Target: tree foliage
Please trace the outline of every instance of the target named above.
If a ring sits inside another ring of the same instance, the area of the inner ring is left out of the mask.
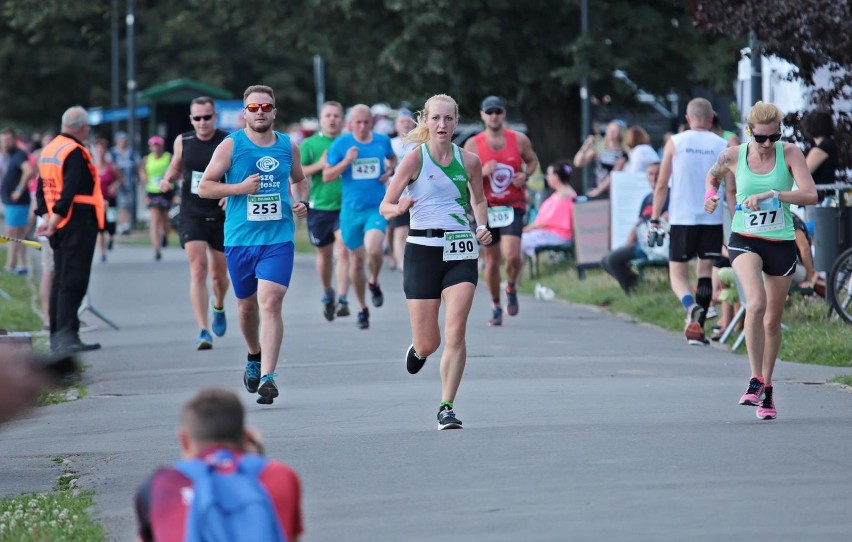
[[[852,100],[852,34],[849,30],[852,19],[852,4],[847,0],[777,0],[773,2],[749,0],[690,0],[690,7],[697,29],[710,35],[730,35],[747,36],[752,30],[759,39],[761,53],[775,55],[798,67],[798,75],[805,84],[814,85],[814,75],[820,70],[829,70],[831,74],[827,86],[811,93],[811,108],[833,110],[837,121],[836,139],[841,150],[840,163],[841,171],[852,167],[852,120],[848,108]],[[790,112],[785,119],[801,139],[799,123],[803,112]]]
[[[677,0],[591,0],[590,33],[580,34],[580,0],[539,0],[531,3],[512,0],[290,0],[282,3],[259,0],[136,0],[137,85],[142,89],[178,77],[189,77],[239,93],[250,84],[264,82],[274,87],[280,97],[282,117],[292,119],[315,114],[312,56],[319,53],[326,61],[327,97],[346,104],[407,101],[417,106],[434,93],[447,93],[458,99],[464,121],[479,122],[478,105],[485,95],[500,94],[508,101],[510,117],[526,123],[536,149],[544,162],[574,154],[580,134],[579,82],[587,74],[594,95],[611,95],[617,102],[632,103],[632,90],[612,77],[613,69],[624,70],[640,87],[662,95],[673,90],[687,95],[697,86],[730,92],[740,43],[696,33],[685,4]],[[68,104],[101,105],[109,104],[109,9],[108,2],[70,3],[57,0],[0,0],[4,16],[0,21],[0,119],[34,124],[33,112],[24,105],[35,100],[44,105],[37,123],[51,123]],[[122,93],[124,88],[124,1],[120,2]],[[29,61],[19,58],[23,48]]]

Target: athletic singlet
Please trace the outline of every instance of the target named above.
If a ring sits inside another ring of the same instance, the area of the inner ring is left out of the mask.
[[[421,167],[417,177],[406,188],[403,193],[417,202],[410,208],[410,229],[435,229],[469,231],[469,225],[465,210],[468,204],[467,186],[469,179],[463,163],[462,153],[458,146],[452,144],[453,158],[447,166],[443,166],[433,161],[427,143],[420,145]],[[443,246],[444,238],[414,237],[409,236],[406,242],[430,246]]]
[[[779,141],[774,144],[775,148],[775,167],[767,174],[756,174],[749,169],[747,160],[748,144],[740,145],[738,160],[735,176],[737,189],[736,200],[739,205],[751,195],[771,190],[788,191],[792,189],[794,179],[789,171],[784,157],[783,142]],[[780,202],[781,215],[772,214],[772,197],[761,201],[761,205],[766,205],[768,209],[753,213],[745,209],[735,211],[732,223],[732,231],[740,234],[774,240],[795,240],[795,232],[789,203]],[[783,223],[783,228],[767,230],[773,222],[779,226]]]
[[[509,206],[521,209],[526,209],[525,188],[514,186],[511,181],[514,174],[522,170],[523,162],[520,152],[516,134],[513,130],[505,129],[505,146],[498,151],[492,150],[486,141],[486,131],[480,133],[473,137],[477,147],[477,153],[483,165],[492,160],[497,161],[497,169],[490,175],[483,179],[484,192],[489,206]]]
[[[166,152],[158,158],[151,154],[148,155],[145,161],[145,170],[147,177],[146,192],[150,194],[161,194],[160,185],[171,160],[171,154]]]
[[[255,246],[277,244],[294,240],[294,224],[289,192],[289,179],[293,160],[290,137],[275,131],[276,140],[272,146],[262,147],[251,142],[243,128],[226,136],[234,141],[230,168],[224,177],[227,184],[239,184],[252,174],[260,174],[260,189],[257,194],[228,196],[227,201],[225,223],[225,246]]]
[[[181,189],[181,215],[185,217],[206,218],[223,218],[223,212],[219,205],[219,199],[199,198],[198,189],[203,173],[210,161],[215,148],[228,136],[227,132],[217,129],[210,140],[203,141],[198,139],[194,131],[182,133],[182,151],[181,162],[183,174],[183,181]]]
[[[704,197],[706,176],[721,152],[727,148],[727,143],[720,137],[709,131],[688,130],[672,136],[674,151],[672,163],[671,190],[669,202],[669,223],[673,225],[722,225],[722,206],[718,206],[714,213],[708,215],[704,210]]]

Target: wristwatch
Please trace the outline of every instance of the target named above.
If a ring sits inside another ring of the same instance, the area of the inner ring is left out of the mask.
[[[475,231],[477,232],[482,231],[487,229],[487,227],[485,224],[482,224],[478,225]]]

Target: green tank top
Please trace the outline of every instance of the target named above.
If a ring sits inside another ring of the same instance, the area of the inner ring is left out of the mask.
[[[145,170],[147,177],[146,192],[154,194],[161,193],[160,184],[168,168],[171,158],[170,153],[166,152],[158,158],[152,154],[148,156],[145,162]]]
[[[753,212],[746,209],[736,210],[732,223],[732,231],[741,234],[775,240],[794,240],[795,236],[793,222],[789,203],[780,202],[778,208],[774,207],[775,200],[770,198],[761,201],[761,210]],[[745,199],[751,195],[771,190],[788,191],[792,189],[794,180],[787,167],[784,157],[783,142],[775,142],[776,161],[774,168],[766,174],[756,174],[749,169],[747,160],[748,144],[740,145],[738,161],[735,175],[737,188],[736,197],[737,204],[741,205]]]

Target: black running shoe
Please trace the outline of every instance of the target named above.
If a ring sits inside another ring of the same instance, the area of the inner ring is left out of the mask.
[[[243,376],[244,386],[249,393],[257,393],[260,381],[260,361],[247,361]]]
[[[511,290],[507,288],[506,291],[507,302],[506,311],[508,315],[513,316],[517,315],[519,312],[519,308],[517,292],[515,289],[511,289]]]
[[[369,329],[369,312],[366,308],[361,311],[359,311],[358,316],[357,327],[360,329]]]
[[[375,307],[382,307],[384,299],[382,291],[379,285],[367,282],[369,283],[367,284],[372,296],[372,302]]]
[[[328,321],[333,321],[335,317],[335,311],[336,305],[334,297],[324,297],[322,301],[324,307],[323,312],[324,317]]]
[[[456,416],[454,412],[450,407],[445,405],[439,412],[437,416],[438,422],[438,430],[455,429],[462,429],[462,423]]]
[[[352,315],[349,308],[348,302],[344,301],[339,301],[337,305],[337,309],[336,316],[339,317],[344,317]]]
[[[257,402],[259,404],[272,404],[274,399],[279,396],[279,391],[276,384],[275,385],[274,377],[277,373],[271,373],[263,376],[260,380],[260,384],[256,391],[259,395]]]
[[[416,374],[421,370],[425,363],[427,359],[426,357],[420,357],[416,352],[413,344],[407,349],[406,359],[407,369],[410,374]]]

